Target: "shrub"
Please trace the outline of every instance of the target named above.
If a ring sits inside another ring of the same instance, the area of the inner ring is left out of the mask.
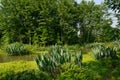
[[[82,53],[80,52],[81,53],[77,53],[75,56],[75,63],[78,64],[79,67],[83,66],[82,65]]]
[[[0,80],[50,80],[50,78],[48,74],[44,72],[38,70],[36,65],[34,61],[13,61],[15,62],[0,63]]]
[[[51,79],[47,73],[36,70],[24,70],[26,71],[16,72],[18,73],[13,72],[9,72],[5,73],[6,75],[2,77],[0,77],[0,80],[51,80]]]
[[[72,69],[70,69],[60,74],[57,78],[57,80],[101,80],[101,76],[97,73],[93,71],[83,68],[76,67]]]
[[[89,49],[100,46],[101,45],[105,45],[102,43],[94,42],[96,43],[86,44],[85,47],[87,48],[91,48]]]
[[[98,59],[105,59],[109,58],[116,59],[117,57],[116,52],[117,51],[113,49],[115,48],[106,47],[102,45],[99,45],[99,46],[92,48],[93,53],[95,58]]]
[[[37,56],[37,58],[35,58],[35,60],[39,69],[43,71],[49,72],[50,74],[54,76],[56,73],[56,69],[58,74],[59,72],[59,67],[57,66],[62,65],[63,65],[63,64],[68,62],[69,63],[73,62],[78,65],[80,66],[78,67],[81,67],[82,61],[82,53],[81,52],[74,55],[74,56],[70,53],[68,51],[64,51],[66,50],[61,48],[62,47],[56,46],[54,47],[56,48],[53,48],[50,54],[51,55],[46,55],[44,54],[40,56]],[[75,61],[72,61],[72,57],[74,60]]]
[[[113,41],[112,44],[113,46],[116,51],[120,51],[120,41]]]
[[[112,72],[112,76],[114,76],[114,80],[120,80],[120,75],[119,77],[120,73],[120,69],[114,69]]]
[[[14,55],[12,56],[17,55],[15,56],[20,55],[25,55],[30,53],[24,45],[20,43],[16,42],[17,43],[13,43],[8,45],[4,48],[5,52],[9,55]]]

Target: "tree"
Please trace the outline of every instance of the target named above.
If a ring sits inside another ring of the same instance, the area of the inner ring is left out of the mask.
[[[78,11],[79,9],[78,14],[79,12],[78,17],[78,21],[79,27],[78,27],[80,30],[80,38],[82,43],[87,43],[91,42],[98,41],[97,39],[99,36],[97,35],[102,34],[103,29],[107,23],[110,28],[110,24],[109,23],[110,21],[104,17],[106,8],[104,4],[98,5],[96,5],[94,1],[85,1],[83,0],[78,6]]]
[[[105,0],[107,5],[108,5],[108,7],[114,10],[115,11],[116,11],[120,12],[120,0]]]
[[[75,18],[76,12],[75,1],[73,0],[68,0],[70,1],[65,0],[61,0],[60,2],[59,0],[57,11],[58,22],[57,23],[59,24],[56,31],[57,31],[57,33],[59,37],[58,36],[59,39],[57,40],[63,43],[63,44],[67,43],[65,44],[71,43],[69,44],[75,43],[75,40],[74,40],[77,36],[76,27],[75,23],[76,24]],[[73,37],[73,41],[72,39]]]
[[[71,39],[73,35],[70,34],[76,34],[75,29],[74,15],[75,13],[74,8],[75,10],[74,4],[74,0],[69,1],[61,0],[62,1],[56,0],[42,0],[44,1],[36,0],[18,0],[20,1],[12,0],[1,0],[1,6],[0,4],[1,10],[0,8],[1,12],[0,17],[1,17],[1,21],[0,26],[1,24],[2,38],[4,40],[8,40],[5,42],[9,43],[17,41],[19,42],[33,44],[41,44],[41,43],[46,45],[47,44],[53,44],[61,42],[64,43],[72,43],[73,39],[72,41]],[[75,37],[77,37],[76,35]]]
[[[83,45],[83,43],[87,43],[91,42],[98,41],[99,38],[96,37],[103,36],[102,34],[104,30],[103,28],[106,27],[110,27],[110,20],[104,17],[105,13],[104,11],[107,8],[102,5],[97,5],[93,2],[95,1],[84,1],[84,0],[79,4],[74,1],[76,0],[1,0],[0,11],[0,20],[1,42],[5,44],[6,42],[6,44],[14,42],[18,42],[30,44],[39,45],[52,45],[57,43],[60,44],[75,44],[79,42],[80,41]],[[78,37],[77,32],[80,31],[80,38]],[[75,25],[77,25],[78,23],[79,27]]]
[[[0,8],[1,12],[0,16],[1,22],[1,29],[3,32],[2,31],[3,35],[3,40],[6,40],[8,37],[9,41],[6,41],[9,43],[17,41],[21,42],[25,41],[25,33],[32,30],[29,30],[35,28],[31,25],[33,25],[31,22],[33,21],[33,17],[31,16],[30,16],[33,11],[34,13],[34,8],[36,4],[34,1],[26,0],[27,1],[21,0],[8,0],[10,1],[6,0],[1,0],[1,7],[0,5],[1,9]]]
[[[116,12],[114,14],[115,16],[113,16],[117,18],[117,22],[118,24],[116,25],[116,28],[113,28],[111,32],[115,33],[114,35],[111,36],[115,36],[113,38],[116,37],[115,39],[119,39],[119,36],[118,36],[120,31],[119,28],[120,28],[120,17],[119,17],[120,16],[120,0],[105,0],[106,1],[106,3],[110,9],[111,9]],[[116,37],[117,36],[117,37]]]

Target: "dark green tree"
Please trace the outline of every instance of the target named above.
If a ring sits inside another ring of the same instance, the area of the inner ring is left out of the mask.
[[[104,4],[98,5],[97,5],[93,2],[95,1],[89,1],[81,0],[83,1],[79,4],[73,0],[1,0],[0,3],[0,31],[1,37],[0,35],[1,41],[1,43],[6,44],[14,42],[18,42],[30,44],[39,45],[52,45],[57,43],[60,44],[75,44],[79,42],[83,43],[87,43],[91,42],[98,41],[107,40],[102,37],[105,36],[103,33],[105,29],[103,28],[108,27],[110,27],[111,23],[109,19],[109,18],[104,17],[105,15],[106,6],[102,5]],[[80,32],[79,38],[77,34],[79,30]]]

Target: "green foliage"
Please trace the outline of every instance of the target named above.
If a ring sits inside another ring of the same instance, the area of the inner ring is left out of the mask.
[[[4,74],[6,76],[1,76],[0,79],[3,80],[51,80],[47,73],[36,70],[24,70],[26,71],[16,72],[18,73],[12,72],[8,72]]]
[[[84,68],[75,67],[72,69],[70,69],[62,73],[58,76],[57,80],[101,80],[100,74],[99,76],[98,73],[95,72]]]
[[[78,16],[79,16],[78,19],[79,20],[78,24],[78,28],[80,32],[79,39],[80,37],[80,42],[81,44],[86,43],[88,43],[98,41],[100,42],[105,41],[104,38],[104,33],[103,35],[104,30],[107,30],[103,28],[107,27],[110,28],[111,22],[111,20],[106,18],[106,16],[109,16],[105,14],[108,14],[107,13],[107,9],[105,5],[104,4],[98,5],[96,5],[94,1],[88,1],[82,0],[80,4],[79,6],[78,4],[78,13],[79,11]],[[105,18],[104,16],[105,15]]]
[[[30,53],[27,49],[23,44],[19,43],[15,42],[17,43],[13,43],[6,46],[5,47],[4,49],[7,54],[10,55],[14,56],[15,55],[25,55]]]
[[[88,62],[90,61],[83,63],[83,68],[90,69],[91,71],[95,71],[100,75],[101,75],[102,78],[107,72],[109,70],[108,65],[105,64],[107,63],[104,63],[99,60],[100,61],[92,61]],[[101,80],[102,80],[102,79],[101,78]]]
[[[109,58],[116,59],[117,58],[116,51],[115,52],[114,48],[106,47],[102,45],[97,46],[99,47],[94,47],[92,50],[94,55],[96,59],[105,59]]]
[[[37,68],[35,63],[31,61],[14,61],[14,62],[6,62],[6,63],[0,63],[0,80],[10,80],[10,78],[12,78],[12,75],[15,75],[13,76],[15,78],[15,76],[17,76],[16,74],[21,73],[20,75],[22,76],[22,72],[27,71],[29,72],[29,69],[31,71]],[[9,79],[7,79],[8,77]],[[18,77],[19,77],[19,76]],[[25,76],[24,76],[25,77]],[[5,79],[4,79],[5,78]]]
[[[112,70],[112,78],[113,76],[115,80],[119,80],[120,78],[119,73],[120,75],[120,62],[117,61],[116,63],[118,63],[116,66],[116,68]]]
[[[39,45],[49,45],[57,43],[68,43],[72,44],[77,42],[73,40],[71,40],[71,37],[73,37],[77,39],[76,31],[73,30],[76,29],[74,25],[75,25],[74,16],[75,11],[72,10],[76,9],[74,3],[75,5],[75,1],[73,0],[67,1],[61,0],[63,1],[49,0],[40,1],[38,0],[33,0],[35,1],[28,0],[22,1],[24,0],[15,1],[17,0],[8,0],[10,1],[5,0],[1,0],[0,3],[1,4],[0,7],[0,29],[2,36],[1,35],[3,44],[6,42],[6,43],[17,42],[15,41],[20,42],[32,44]],[[73,34],[75,35],[70,35]],[[57,7],[54,7],[55,6]],[[64,9],[65,8],[67,9]]]
[[[59,46],[55,45],[53,48],[51,53],[49,54],[51,55],[44,55],[46,54],[37,57],[36,59],[35,57],[36,64],[37,62],[38,67],[40,70],[49,72],[51,75],[54,75],[56,70],[57,70],[59,74],[60,69],[59,71],[59,65],[61,65],[68,62],[68,63],[72,63],[72,61],[73,55],[68,52],[69,51],[64,51],[64,49],[63,49]],[[82,61],[82,53],[77,53],[79,54],[75,54],[74,62],[81,67]]]
[[[104,17],[104,15],[106,16],[107,7],[103,4],[99,5],[96,5],[94,1],[88,1],[82,0],[80,4],[79,4],[74,0],[68,0],[70,1],[62,0],[61,1],[55,0],[42,0],[44,1],[36,0],[33,1],[29,0],[5,0],[1,0],[0,3],[0,32],[1,44],[7,44],[15,42],[19,42],[24,43],[38,45],[52,45],[56,43],[61,44],[73,44],[80,43],[80,44],[92,42],[97,41],[105,41],[110,39],[106,39],[105,34],[105,30],[113,30],[114,29],[110,27],[111,23],[111,19]],[[113,40],[116,35],[113,35],[112,38]],[[111,40],[111,35],[109,34],[106,35],[110,35],[109,36]],[[79,35],[76,33],[80,32],[80,34]],[[118,32],[118,30],[114,30],[116,31],[114,32]],[[118,33],[117,33],[117,37],[118,37]],[[78,24],[79,26],[76,25]]]
[[[115,11],[119,11],[120,13],[119,9],[120,11],[120,7],[119,4],[120,6],[120,1],[118,0],[105,0],[107,5],[109,5],[107,6]]]
[[[113,47],[116,51],[120,51],[120,41],[113,41],[112,43]]]
[[[94,42],[96,43],[86,44],[85,47],[90,49],[93,48],[97,47],[101,45],[105,45],[102,43]]]
[[[75,63],[78,64],[79,67],[83,66],[82,65],[82,53],[81,52],[75,55]]]
[[[116,31],[119,35],[120,31],[120,27],[119,29],[120,25],[120,13],[119,15],[120,10],[117,15],[116,13],[115,15],[118,21],[118,24],[116,25],[117,27],[115,33]],[[116,34],[118,38],[119,41],[120,37],[120,36]]]
[[[120,34],[119,36],[120,32],[120,29],[118,27],[112,28],[112,27],[107,29],[103,32],[106,38],[105,37],[106,41],[115,41],[120,39]],[[118,21],[118,23],[119,23],[119,22]],[[117,26],[117,25],[116,24],[116,26]],[[110,34],[111,34],[111,35],[110,36]]]
[[[73,54],[66,49],[60,46],[56,45],[50,48],[51,50],[49,54],[45,54],[41,55],[36,58],[35,57],[36,63],[32,61],[26,62],[27,61],[18,62],[20,61],[15,62],[3,63],[0,64],[0,79],[3,80],[11,80],[9,79],[15,80],[19,79],[26,80],[26,78],[30,80],[51,80],[51,78],[55,80],[91,80],[101,80],[105,79],[112,80],[119,80],[119,69],[120,65],[119,60],[119,56],[118,59],[113,59],[110,55],[109,57],[105,57],[101,58],[103,60],[95,60],[91,61],[88,56],[91,56],[87,54],[84,55],[83,53],[83,58],[81,52]],[[104,45],[99,45],[98,47],[100,47],[100,50],[106,53],[108,53],[109,50],[114,49],[112,48],[103,46]],[[87,58],[88,60],[82,63],[82,67],[81,68],[81,63],[82,57],[84,61],[84,59]],[[116,41],[114,44],[118,45],[117,44]],[[95,48],[97,47],[96,44],[95,43]],[[35,69],[39,68],[39,71]],[[70,54],[72,55],[68,55],[68,53]],[[92,48],[94,48],[93,45]],[[112,42],[111,44],[113,44]],[[107,48],[108,50],[107,52]],[[36,64],[37,62],[37,66]]]
[[[55,60],[56,61],[61,64],[65,63],[66,62],[71,62],[72,53],[71,55],[68,50],[64,48],[64,49],[60,46],[56,45],[54,46],[53,46],[52,50],[51,55]]]

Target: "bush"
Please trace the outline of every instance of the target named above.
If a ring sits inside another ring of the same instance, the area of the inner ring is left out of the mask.
[[[120,75],[119,77],[120,73],[120,69],[114,69],[112,72],[112,76],[114,79],[115,80],[120,80]]]
[[[70,52],[69,54],[69,51],[65,51],[65,49],[62,49],[62,47],[56,45],[56,46],[53,47],[51,51],[50,55],[46,55],[44,54],[40,56],[37,56],[35,59],[36,62],[39,69],[43,71],[49,72],[52,76],[55,76],[56,72],[56,69],[58,74],[60,72],[59,69],[58,65],[63,65],[65,63],[72,63],[72,62],[79,66],[80,68],[82,64],[82,53],[81,52],[77,53],[74,55],[73,56]],[[71,59],[74,58],[73,60]]]
[[[111,43],[116,51],[120,51],[120,41],[114,41]]]
[[[8,45],[4,48],[5,52],[9,55],[17,55],[15,56],[20,55],[25,55],[30,53],[24,45],[20,43],[16,42],[17,43],[13,43]]]
[[[57,80],[101,80],[101,76],[95,72],[93,71],[87,70],[89,69],[82,68],[76,67],[78,68],[74,67],[76,68],[70,69],[62,73],[60,73],[62,74],[58,76]]]
[[[53,77],[55,73],[56,75],[56,69],[59,73],[59,70],[57,68],[59,67],[56,67],[60,64],[63,64],[67,62],[70,62],[71,60],[71,54],[70,54],[67,52],[64,53],[63,51],[64,50],[59,47],[54,47],[56,48],[53,48],[51,53],[49,54],[51,55],[46,55],[44,54],[40,56],[37,56],[37,58],[35,58],[35,60],[39,69],[43,71],[49,72]]]
[[[51,80],[51,79],[47,73],[35,70],[24,70],[26,71],[17,72],[19,73],[11,72],[7,72],[5,76],[1,77],[0,76],[0,80]]]
[[[106,59],[110,58],[113,59],[117,59],[116,50],[114,48],[106,47],[102,45],[100,45],[98,46],[93,48],[92,50],[95,58],[98,59]]]
[[[15,62],[0,63],[0,80],[50,80],[50,78],[48,74],[44,72],[40,71],[38,71],[37,67],[34,61],[13,61]]]

